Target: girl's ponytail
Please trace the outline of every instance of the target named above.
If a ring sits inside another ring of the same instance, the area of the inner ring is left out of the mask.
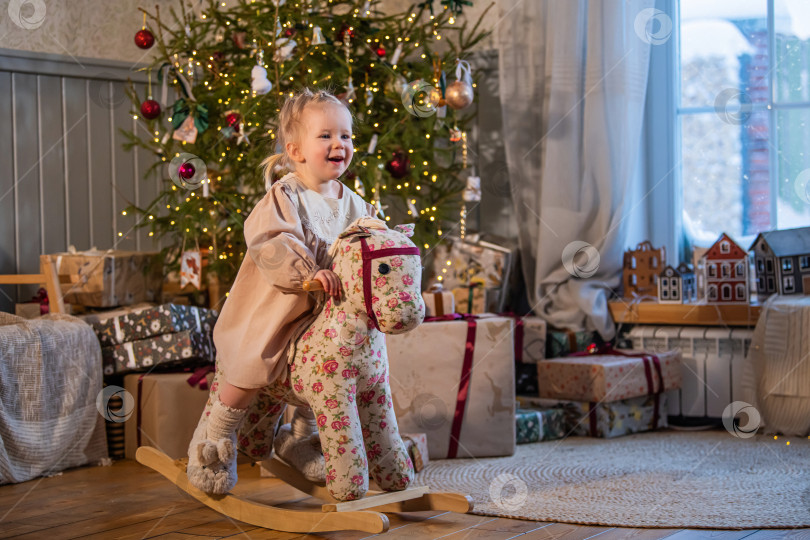
[[[277,154],[274,154],[266,158],[261,162],[261,166],[263,169],[263,174],[266,191],[270,190],[272,183],[275,169],[283,160],[285,156],[282,152]]]

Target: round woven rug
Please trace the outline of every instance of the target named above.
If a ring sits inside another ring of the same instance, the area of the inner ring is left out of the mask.
[[[580,437],[518,446],[514,457],[431,461],[417,476],[417,484],[426,485],[437,491],[454,491],[469,494],[475,501],[474,513],[531,520],[627,527],[705,528],[788,528],[810,526],[810,440],[759,436],[748,439],[737,438],[725,431],[695,432],[664,431],[627,436],[610,440]]]

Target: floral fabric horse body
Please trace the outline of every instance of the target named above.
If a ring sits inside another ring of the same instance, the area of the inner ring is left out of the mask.
[[[326,487],[337,500],[352,500],[362,497],[368,489],[369,472],[382,490],[390,491],[406,489],[413,477],[413,466],[400,437],[392,404],[386,348],[383,333],[402,333],[417,327],[424,319],[424,306],[420,292],[421,262],[418,249],[408,238],[412,229],[402,228],[389,229],[379,220],[363,218],[344,231],[332,247],[332,270],[341,278],[345,297],[337,302],[329,298],[318,316],[298,340],[286,380],[277,382],[261,390],[248,411],[246,420],[238,434],[238,445],[256,461],[270,457],[276,425],[287,404],[311,407],[316,417],[326,470]],[[210,409],[218,389],[215,381],[206,411]]]

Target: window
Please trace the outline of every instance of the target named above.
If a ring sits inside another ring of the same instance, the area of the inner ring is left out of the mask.
[[[722,241],[720,247],[721,253],[726,254],[730,253],[730,246],[729,242],[725,241]]]
[[[764,272],[764,262],[762,258],[757,258],[756,261],[757,266],[757,270],[760,274]]]
[[[659,182],[672,171],[675,180],[658,199],[651,199],[651,210],[667,217],[668,229],[663,232],[675,253],[681,248],[677,239],[685,235],[693,245],[710,246],[724,231],[741,246],[751,243],[758,232],[810,225],[810,175],[800,174],[810,168],[810,154],[802,143],[810,134],[810,20],[804,12],[805,1],[755,0],[741,4],[738,0],[683,0],[657,3],[674,24],[671,37],[651,47],[648,102],[671,104],[662,111],[651,112],[645,122],[652,138],[674,136],[673,142],[654,143],[656,155],[667,156],[656,164],[649,162],[650,182]],[[682,200],[681,207],[672,211],[664,208],[673,200]]]
[[[757,279],[757,291],[760,292],[765,292],[765,280],[762,276]]]
[[[773,259],[769,257],[766,261],[766,271],[769,275],[774,273],[774,268]]]
[[[775,281],[773,277],[774,276],[768,276],[767,279],[767,291],[765,292],[774,292],[775,290]]]
[[[784,276],[783,279],[783,292],[788,293],[795,292],[795,284],[793,276]]]
[[[740,262],[736,264],[735,273],[735,277],[741,278],[745,276],[745,272],[744,263]]]
[[[631,274],[631,278],[630,281],[631,285],[636,286],[637,284],[637,278],[636,274]]]
[[[631,256],[630,267],[632,269],[636,269],[637,267],[637,261],[635,256]]]
[[[669,278],[665,277],[661,278],[661,284],[662,288],[666,289],[669,285]]]
[[[708,265],[708,273],[709,277],[716,277],[717,275],[717,267],[715,263],[712,263]]]
[[[709,300],[717,300],[717,286],[715,285],[709,285],[708,290],[708,296]]]
[[[671,297],[672,300],[679,300],[680,298],[679,292],[677,289],[677,287],[675,287],[672,292]]]
[[[730,300],[731,298],[731,285],[729,284],[723,284],[721,289],[722,299],[723,300]]]
[[[801,256],[800,259],[800,269],[803,271],[810,270],[810,256]]]
[[[782,268],[783,272],[792,272],[792,258],[789,257],[787,258],[782,259]]]
[[[669,298],[669,291],[667,288],[663,288],[661,291],[661,299],[664,300],[668,300]]]
[[[744,285],[742,284],[737,284],[736,287],[736,295],[735,300],[742,301],[746,300],[746,290]]]
[[[726,278],[731,276],[730,275],[730,264],[728,263],[723,263],[721,267],[722,273],[722,277]]]
[[[658,261],[657,257],[653,256],[651,258],[651,268],[658,268]]]

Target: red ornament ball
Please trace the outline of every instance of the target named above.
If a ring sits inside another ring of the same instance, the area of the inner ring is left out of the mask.
[[[239,125],[241,121],[241,114],[233,112],[226,115],[226,121],[229,126],[233,128],[235,132],[239,133]]]
[[[140,110],[143,117],[151,120],[157,118],[161,113],[161,108],[160,104],[156,101],[152,99],[146,99],[141,105]]]
[[[356,35],[354,29],[347,24],[344,24],[338,32],[337,35],[337,41],[342,43],[344,39],[344,35],[348,33],[349,38],[353,39]]]
[[[284,32],[284,36],[289,38],[293,37],[296,33],[296,30],[292,28],[287,28]]]
[[[190,162],[182,163],[178,169],[178,173],[184,180],[189,180],[195,175],[196,171],[195,167]]]
[[[410,160],[404,152],[399,151],[393,153],[393,158],[386,163],[385,168],[391,175],[394,179],[401,179],[408,175],[410,167]]]
[[[386,54],[386,50],[381,46],[377,48],[376,53],[379,57],[384,57]]]
[[[148,49],[152,47],[155,39],[153,34],[149,30],[144,28],[138,31],[135,35],[134,41],[137,46],[142,49]]]

